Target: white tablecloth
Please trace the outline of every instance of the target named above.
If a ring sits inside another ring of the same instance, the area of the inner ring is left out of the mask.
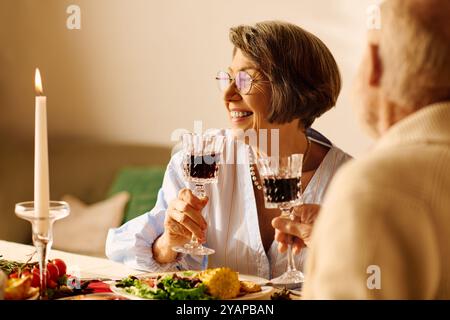
[[[82,278],[101,278],[118,279],[132,274],[136,275],[144,272],[133,269],[121,264],[102,258],[93,257],[70,253],[57,250],[50,250],[49,259],[61,258],[67,265],[67,273]],[[27,261],[29,257],[35,250],[33,246],[0,240],[0,256],[1,254],[3,259],[18,261],[23,262]],[[37,258],[35,254],[33,261],[37,261]]]

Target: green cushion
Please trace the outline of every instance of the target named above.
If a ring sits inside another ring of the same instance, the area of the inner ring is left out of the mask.
[[[157,195],[162,183],[166,167],[153,166],[149,167],[125,167],[118,172],[108,193],[107,198],[121,191],[127,191],[130,195],[130,199],[125,210],[123,222],[124,223],[148,211],[154,207],[157,199]]]

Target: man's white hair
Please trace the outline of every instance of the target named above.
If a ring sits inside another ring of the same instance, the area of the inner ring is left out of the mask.
[[[450,99],[450,23],[450,0],[387,0],[382,4],[381,11],[382,11],[380,48],[383,72],[382,85],[389,99],[398,104],[416,109],[432,103]]]

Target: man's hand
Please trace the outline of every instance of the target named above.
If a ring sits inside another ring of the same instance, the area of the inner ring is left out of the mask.
[[[294,253],[298,254],[303,247],[309,247],[310,245],[311,236],[313,225],[317,217],[320,210],[320,205],[314,204],[304,204],[294,208],[294,221],[287,218],[279,217],[272,219],[272,225],[275,229],[275,239],[278,243],[278,250],[283,253],[287,250],[288,244],[292,244]]]

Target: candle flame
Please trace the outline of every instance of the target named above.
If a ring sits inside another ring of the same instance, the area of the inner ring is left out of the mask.
[[[43,94],[43,90],[41,78],[40,72],[38,68],[36,68],[35,75],[35,86],[36,94],[40,96]]]

